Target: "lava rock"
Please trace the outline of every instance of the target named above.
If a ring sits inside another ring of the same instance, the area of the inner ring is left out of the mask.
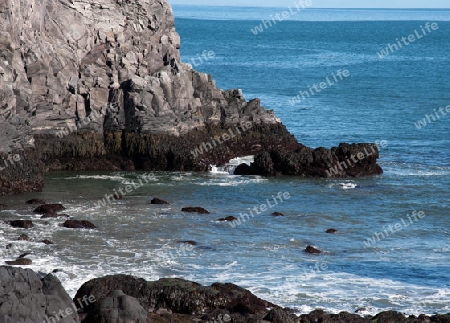
[[[224,222],[225,221],[233,221],[237,220],[237,218],[233,216],[226,216],[228,217],[218,219],[218,221]]]
[[[23,241],[29,241],[31,240],[28,235],[24,234],[21,234],[18,239],[18,240]]]
[[[63,205],[59,204],[44,204],[40,206],[36,208],[35,208],[34,212],[36,213],[45,214],[55,214],[65,209],[65,208]]]
[[[96,227],[92,222],[85,220],[66,220],[63,224],[63,226],[67,228],[84,229],[95,229]]]
[[[33,222],[30,220],[14,220],[9,222],[12,227],[19,228],[26,228],[24,229],[32,228],[33,226]]]
[[[193,213],[206,214],[210,214],[210,212],[205,209],[201,207],[186,207],[182,208],[183,213],[184,212]]]
[[[53,244],[53,242],[47,239],[43,239],[45,240],[41,240],[41,242],[47,245]]]
[[[314,247],[309,245],[309,246],[306,247],[304,251],[309,254],[317,254],[322,253],[322,251]]]
[[[151,204],[158,204],[162,205],[169,204],[168,202],[158,198],[154,198],[151,200]]]

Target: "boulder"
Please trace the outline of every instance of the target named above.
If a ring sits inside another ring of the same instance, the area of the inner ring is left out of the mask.
[[[224,218],[220,218],[217,220],[223,222],[228,221],[233,221],[237,220],[237,218],[233,216],[228,216]]]
[[[64,227],[66,228],[85,229],[95,229],[96,227],[92,222],[85,220],[66,220],[63,224]]]
[[[209,214],[210,212],[205,209],[201,207],[184,207],[183,209],[182,207],[182,212],[193,213],[205,214]]]
[[[30,220],[13,220],[9,222],[12,227],[19,228],[26,228],[24,229],[32,228],[33,226],[33,222]]]
[[[34,211],[35,213],[44,214],[55,214],[65,209],[65,208],[63,205],[59,204],[44,204],[42,205],[37,207]]]
[[[317,254],[322,253],[322,251],[314,247],[309,245],[309,246],[306,247],[304,251],[309,254]]]
[[[151,201],[151,204],[159,204],[163,205],[165,204],[169,204],[169,203],[161,199],[157,198],[153,198]]]
[[[31,240],[28,235],[24,234],[21,234],[18,239],[19,240],[25,241],[29,241]]]
[[[339,230],[332,228],[330,228],[326,230],[326,234],[327,233],[333,234],[337,232]]]

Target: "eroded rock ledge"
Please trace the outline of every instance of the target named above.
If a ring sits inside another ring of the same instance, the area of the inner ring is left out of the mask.
[[[166,0],[100,0],[95,2],[83,0],[33,0],[27,1],[3,0],[0,7],[0,43],[0,195],[41,189],[43,172],[48,170],[69,169],[83,169],[206,170],[209,164],[222,164],[232,157],[274,151],[294,154],[289,163],[301,159],[303,148],[271,112],[261,106],[258,98],[247,102],[239,90],[224,91],[217,88],[211,76],[196,71],[180,60],[180,39],[175,30],[172,9]],[[324,167],[332,167],[326,152],[319,154],[303,175],[322,176]],[[250,128],[240,133],[233,132],[243,124],[251,124]],[[374,173],[361,163],[361,175]],[[218,144],[230,130],[235,136]],[[201,153],[195,154],[195,149],[205,147]],[[322,170],[314,172],[317,163]],[[351,172],[336,176],[352,176]]]
[[[374,317],[365,317],[345,312],[338,314],[328,314],[320,310],[298,316],[290,309],[281,307],[257,297],[247,290],[230,283],[216,283],[209,286],[204,286],[194,282],[174,278],[148,282],[142,279],[126,275],[117,275],[94,279],[83,284],[72,301],[62,287],[58,279],[51,274],[38,274],[28,269],[0,266],[0,280],[3,286],[0,295],[0,316],[8,322],[21,322],[34,323],[49,322],[76,323],[151,322],[169,323],[210,322],[252,323],[256,322],[291,323],[310,323],[315,322],[332,323],[388,323],[392,322],[399,323],[445,323],[450,322],[450,314],[428,316],[424,315],[407,317],[397,312],[383,312]]]

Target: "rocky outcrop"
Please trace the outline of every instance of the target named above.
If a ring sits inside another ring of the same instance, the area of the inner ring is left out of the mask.
[[[30,270],[4,266],[0,266],[0,317],[6,322],[40,323],[47,322],[77,323],[156,322],[164,323],[209,322],[235,322],[244,323],[263,322],[286,323],[310,323],[314,322],[331,323],[370,323],[375,322],[382,323],[399,322],[412,323],[450,323],[450,314],[428,316],[424,315],[407,317],[397,312],[390,311],[381,313],[374,317],[369,316],[365,317],[345,312],[331,315],[319,309],[308,314],[295,315],[291,309],[281,307],[261,299],[246,290],[231,283],[217,283],[207,286],[181,279],[161,279],[157,281],[148,281],[128,275],[117,275],[94,279],[83,284],[72,301],[62,287],[58,279],[51,274],[38,274]]]
[[[303,149],[273,114],[261,106],[258,98],[247,102],[239,90],[224,91],[217,88],[211,76],[196,71],[180,60],[180,39],[175,30],[172,9],[166,0],[141,0],[133,1],[111,0],[88,1],[54,0],[33,0],[18,3],[13,0],[5,0],[0,3],[0,18],[4,23],[0,27],[0,164],[0,194],[40,190],[43,184],[43,172],[51,170],[114,170],[118,169],[169,170],[207,170],[210,164],[222,164],[234,157],[270,151]],[[311,165],[306,175],[319,166]]]
[[[80,319],[76,311],[76,307],[66,292],[57,278],[50,274],[39,277],[37,273],[27,269],[16,268],[5,266],[0,266],[0,320],[3,322],[15,322],[34,323],[51,322],[56,321],[64,323],[79,323]]]
[[[92,222],[85,220],[66,220],[63,224],[63,225],[65,228],[84,229],[95,229],[96,227]]]
[[[304,146],[302,146],[292,151],[287,149],[281,149],[263,152],[255,156],[254,162],[250,166],[246,164],[242,164],[237,167],[234,173],[237,175],[261,175],[265,176],[284,175],[290,175],[320,177],[357,177],[369,175],[377,175],[382,173],[382,168],[376,163],[379,156],[379,149],[377,145],[373,144],[349,144],[341,143],[338,147],[334,147],[330,150],[322,147],[314,149]]]

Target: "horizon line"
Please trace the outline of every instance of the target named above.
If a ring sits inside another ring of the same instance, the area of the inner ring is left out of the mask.
[[[444,8],[446,7],[385,7],[387,8],[379,7],[322,7],[309,7],[304,10],[319,9],[331,9],[354,10],[365,10],[369,9],[384,10],[421,10],[419,9],[426,10],[450,10],[450,7]],[[219,5],[211,4],[187,4],[173,3],[172,6],[181,6],[204,7],[233,7],[256,8],[289,8],[287,7],[260,6],[238,5],[229,5],[223,4]]]

